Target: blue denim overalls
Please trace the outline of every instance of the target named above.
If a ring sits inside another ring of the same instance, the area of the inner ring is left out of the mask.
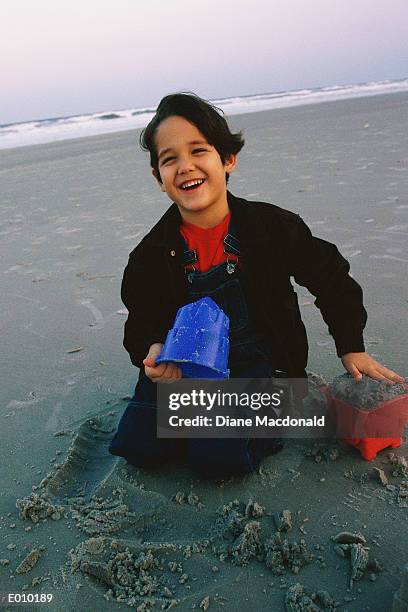
[[[186,464],[205,477],[222,477],[255,471],[264,456],[280,450],[281,444],[273,439],[239,439],[235,438],[221,439],[157,439],[156,434],[156,385],[161,383],[153,383],[141,369],[134,396],[123,415],[109,449],[111,453],[125,457],[128,462],[140,467],[156,466],[161,463],[183,457]],[[230,319],[230,348],[229,359],[230,377],[239,378],[268,378],[273,376],[273,369],[264,340],[255,331],[251,322],[251,316],[240,279],[240,272],[237,260],[224,262],[203,273],[196,271],[193,266],[197,261],[197,255],[184,242],[184,264],[188,282],[188,294],[190,303],[208,295],[223,309]],[[227,255],[232,254],[240,258],[239,243],[230,224],[229,231],[224,240],[224,250]]]

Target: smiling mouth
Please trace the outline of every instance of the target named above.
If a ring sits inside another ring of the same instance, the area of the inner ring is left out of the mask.
[[[196,179],[198,180],[187,181],[182,185],[179,187],[182,191],[186,192],[190,192],[195,191],[205,182],[205,179]]]

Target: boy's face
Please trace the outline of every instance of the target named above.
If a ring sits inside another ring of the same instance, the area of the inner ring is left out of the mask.
[[[203,135],[194,124],[179,116],[172,116],[161,122],[157,129],[155,138],[158,157],[158,164],[161,180],[160,187],[178,207],[183,218],[191,222],[204,214],[208,219],[214,212],[214,220],[221,211],[227,212],[228,208],[226,196],[226,172],[232,172],[236,165],[236,155],[232,156],[227,162],[223,163],[217,150],[207,142]],[[159,180],[157,172],[153,169],[153,175]]]

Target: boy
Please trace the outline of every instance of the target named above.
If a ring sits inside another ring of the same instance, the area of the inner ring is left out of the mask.
[[[377,362],[365,352],[362,333],[367,317],[362,301],[362,289],[349,275],[349,265],[334,245],[314,237],[298,215],[267,203],[250,202],[232,195],[227,189],[229,176],[236,166],[238,154],[244,143],[240,133],[232,134],[225,120],[212,105],[192,94],[179,93],[167,96],[160,102],[154,117],[141,135],[141,146],[150,152],[152,173],[161,189],[174,203],[131,254],[123,276],[122,299],[130,312],[125,327],[124,344],[134,365],[141,369],[134,396],[123,415],[109,451],[123,457],[136,466],[153,466],[185,454],[187,463],[203,475],[222,476],[256,470],[263,456],[277,450],[272,440],[220,439],[186,440],[183,449],[179,440],[156,439],[156,383],[166,383],[181,378],[181,370],[173,363],[155,363],[179,307],[210,295],[230,318],[230,348],[229,365],[231,377],[271,377],[277,370],[289,377],[305,378],[308,348],[306,334],[290,277],[311,291],[335,341],[337,352],[346,370],[356,379],[365,374],[380,381],[403,382],[401,377]]]

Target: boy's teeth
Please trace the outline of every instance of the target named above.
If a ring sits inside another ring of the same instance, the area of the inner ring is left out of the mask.
[[[199,179],[197,180],[196,180],[185,183],[182,186],[181,185],[182,189],[190,188],[190,187],[202,184],[204,181],[204,179]]]

